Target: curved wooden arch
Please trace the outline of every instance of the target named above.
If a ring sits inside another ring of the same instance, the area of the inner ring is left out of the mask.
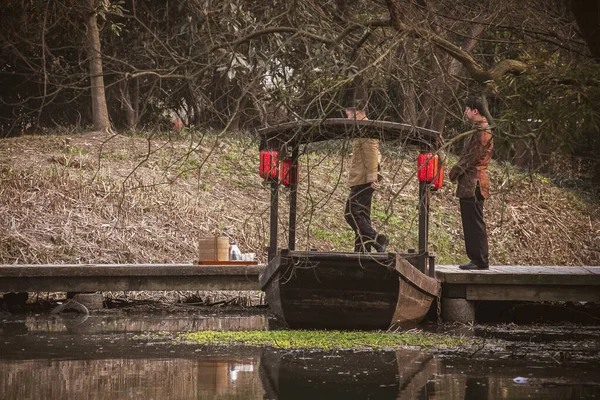
[[[283,144],[294,147],[298,145],[328,140],[349,139],[360,137],[369,138],[377,138],[383,141],[403,141],[408,145],[417,146],[421,148],[431,148],[440,143],[441,137],[440,133],[436,131],[411,125],[393,122],[377,120],[353,120],[345,118],[332,118],[328,119],[313,119],[289,122],[274,126],[262,128],[257,131],[261,144],[261,148],[276,148]]]

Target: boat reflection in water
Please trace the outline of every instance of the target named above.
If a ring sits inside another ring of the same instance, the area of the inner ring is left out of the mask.
[[[265,393],[265,399],[317,399],[321,398],[366,399],[418,399],[428,382],[438,372],[438,361],[430,354],[414,351],[353,352],[349,351],[329,352],[308,352],[304,353],[277,351],[265,348],[260,360],[259,374]]]
[[[434,354],[408,349],[372,351],[353,351],[275,350],[271,348],[174,344],[170,337],[145,340],[141,334],[155,330],[177,332],[182,329],[213,329],[217,328],[259,330],[266,329],[266,316],[248,317],[232,315],[226,317],[178,318],[159,316],[137,319],[108,316],[91,316],[85,320],[60,318],[4,317],[0,321],[0,391],[2,399],[40,399],[85,398],[113,400],[119,398],[166,399],[324,399],[487,400],[522,399],[551,400],[600,398],[600,371],[597,367],[598,353],[597,328],[579,327],[579,335],[588,335],[576,342],[564,342],[564,336],[559,336],[557,340],[579,350],[586,358],[560,363],[540,352],[516,358],[500,353],[469,356]],[[515,348],[526,344],[521,341],[515,341]]]

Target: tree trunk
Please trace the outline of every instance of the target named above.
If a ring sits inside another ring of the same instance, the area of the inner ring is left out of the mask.
[[[597,62],[600,62],[600,0],[571,0],[571,10],[583,37],[587,44],[592,55]]]
[[[135,131],[137,123],[137,117],[132,101],[129,88],[129,82],[130,81],[126,80],[121,81],[120,95],[121,99],[122,109],[124,109],[126,120],[127,127],[132,130]]]
[[[446,107],[451,101],[454,93],[458,87],[459,83],[458,76],[465,72],[465,68],[457,59],[450,57],[450,64],[448,68],[448,81],[443,83],[444,79],[442,78],[437,82],[438,88],[433,88],[431,90],[438,89],[440,93],[441,105],[443,106],[436,108],[430,128],[443,134],[447,112]],[[476,46],[478,39],[484,31],[484,25],[480,24],[474,24],[471,30],[471,36],[462,47],[463,50],[467,52],[472,52]]]
[[[140,79],[136,77],[135,80],[134,92],[133,99],[133,105],[136,123],[136,127],[139,122],[141,117],[140,112]]]
[[[414,39],[410,38],[406,38],[402,45],[402,52],[404,60],[402,60],[406,65],[407,77],[406,81],[401,84],[403,92],[403,121],[408,124],[413,125],[417,125],[417,95],[413,78],[412,79],[413,66],[415,62],[414,49]]]
[[[403,22],[404,14],[402,4],[400,0],[385,0],[387,6],[391,17],[390,21],[393,28],[400,32],[404,32],[409,33],[415,37],[423,39],[446,53],[461,63],[467,71],[472,79],[481,85],[487,85],[491,82],[507,73],[512,73],[516,74],[521,73],[527,70],[527,64],[516,60],[502,60],[487,71],[480,64],[469,52],[465,51],[451,42],[438,35],[434,32],[416,25],[408,25]]]
[[[190,125],[199,125],[201,122],[201,112],[198,99],[194,91],[194,87],[192,86],[191,82],[187,81],[186,88],[184,91],[184,97],[187,107],[187,123]]]
[[[101,52],[100,37],[95,10],[95,0],[88,0],[89,14],[86,18],[88,53],[90,61],[90,82],[91,88],[92,110],[94,126],[95,130],[102,130],[110,128],[110,124],[105,94]]]

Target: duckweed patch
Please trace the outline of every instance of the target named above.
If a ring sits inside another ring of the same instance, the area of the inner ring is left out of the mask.
[[[243,331],[233,332],[211,331],[201,331],[176,334],[176,340],[180,343],[211,345],[228,345],[265,346],[282,349],[321,349],[325,350],[340,349],[372,349],[418,347],[426,349],[441,348],[456,348],[466,345],[472,345],[471,341],[461,338],[421,332],[399,333],[350,332],[336,331]]]

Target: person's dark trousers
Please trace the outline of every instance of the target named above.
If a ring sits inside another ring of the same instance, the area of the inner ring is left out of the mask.
[[[484,198],[481,193],[479,185],[476,188],[475,197],[464,198],[460,198],[460,208],[467,256],[471,261],[479,267],[489,267],[488,254],[488,240],[486,226],[483,214]]]
[[[374,190],[369,183],[365,184],[350,187],[350,194],[345,206],[345,219],[355,233],[355,241],[354,252],[370,252],[372,248],[372,243],[374,242],[377,235],[371,224],[371,206]]]

